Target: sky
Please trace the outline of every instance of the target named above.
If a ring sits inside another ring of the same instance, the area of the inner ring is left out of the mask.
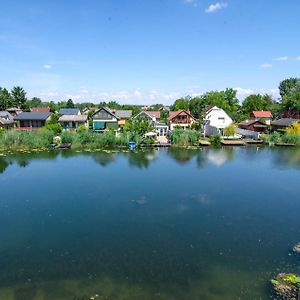
[[[222,1],[198,0],[28,0],[1,1],[0,36],[0,86],[10,89],[16,85],[23,86],[29,97],[37,96],[44,100],[62,101],[71,98],[76,102],[90,101],[95,102],[116,100],[124,104],[152,104],[157,103],[172,104],[176,98],[189,95],[195,96],[211,90],[218,90],[235,87],[241,100],[251,93],[270,93],[278,97],[278,83],[285,78],[300,76],[300,0],[226,0]]]

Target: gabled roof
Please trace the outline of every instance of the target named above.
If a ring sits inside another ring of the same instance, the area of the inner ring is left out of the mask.
[[[132,110],[114,110],[116,111],[111,111],[115,113],[115,115],[122,119],[127,119],[131,118],[132,114]]]
[[[157,120],[161,119],[160,118],[160,111],[148,111],[144,110],[142,111],[136,116],[135,117],[136,119],[139,115],[144,114],[148,115],[147,116],[153,120],[154,117]]]
[[[258,120],[252,119],[250,120],[246,120],[239,123],[240,126],[248,126],[252,125],[256,123],[259,123],[265,127],[267,127],[266,124],[263,124],[265,123]]]
[[[272,113],[269,111],[253,111],[252,113],[255,118],[272,118]]]
[[[0,111],[0,124],[7,125],[12,124],[14,123],[14,119],[12,115],[9,112],[5,111]]]
[[[293,125],[293,124],[298,122],[299,123],[300,123],[300,119],[286,118],[281,118],[283,119],[274,120],[272,123],[272,125],[286,127]]]
[[[210,105],[206,107],[203,111],[203,113],[207,113],[215,107],[215,105]]]
[[[95,111],[92,115],[92,117],[102,110],[104,110],[111,115],[117,119],[119,119],[119,118],[112,110],[107,107],[103,107]]]
[[[150,116],[151,116],[151,118],[161,119],[160,118],[160,111],[143,111],[146,113]]]
[[[88,118],[88,116],[86,115],[62,115],[59,119],[58,121],[61,122],[86,122]]]
[[[192,118],[195,119],[191,114],[189,110],[180,110],[176,111],[170,111],[169,116],[169,118],[167,119],[171,120],[179,115],[179,114],[184,113],[188,115]]]
[[[50,112],[50,108],[48,107],[33,107],[32,109],[31,107],[31,112]]]
[[[80,112],[78,108],[64,108],[60,109],[58,113],[61,115],[78,115],[79,111]]]
[[[22,112],[22,113],[15,117],[14,119],[18,121],[23,120],[44,120],[48,119],[48,117],[53,113],[49,112],[40,112],[42,113],[36,112]]]

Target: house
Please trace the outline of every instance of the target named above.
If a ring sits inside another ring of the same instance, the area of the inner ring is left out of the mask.
[[[261,120],[266,121],[264,122],[268,125],[271,125],[272,117],[272,113],[269,111],[254,111],[252,112],[252,116],[253,116],[255,120]]]
[[[18,127],[18,129],[23,130],[28,130],[37,129],[42,127],[46,125],[46,121],[50,120],[51,112],[22,112],[22,113],[15,117],[14,120],[17,121]]]
[[[159,136],[164,136],[168,134],[169,130],[169,128],[167,124],[163,123],[160,122],[160,111],[143,111],[134,117],[134,120],[138,120],[139,118],[143,118],[148,119],[151,124],[152,124]]]
[[[31,112],[50,112],[50,108],[48,107],[33,107],[32,109],[31,107]]]
[[[79,109],[77,108],[61,108],[58,113],[58,114],[63,115],[81,115],[81,113]]]
[[[148,119],[149,119],[149,121],[155,122],[155,123],[160,121],[160,111],[148,111],[145,110],[141,111],[136,117],[135,115],[135,119],[140,117],[144,117]]]
[[[80,126],[83,126],[87,128],[88,130],[89,125],[88,120],[88,116],[86,115],[62,115],[59,119],[58,121],[61,125],[63,129],[67,130],[71,130],[76,129]]]
[[[216,106],[211,105],[206,108],[203,112],[204,117],[203,118],[203,127],[204,135],[207,136],[216,135],[218,134],[223,135],[224,131],[224,127],[225,128],[229,126],[233,123],[233,121],[227,113],[222,109]]]
[[[116,130],[118,129],[118,125],[119,117],[114,114],[109,108],[103,107],[102,108],[95,111],[93,115],[91,116],[93,121],[93,130],[98,132],[105,131],[111,129]]]
[[[13,117],[15,117],[21,113],[22,113],[22,110],[18,108],[14,107],[12,107],[5,110],[10,113]]]
[[[113,114],[114,113],[119,119],[118,120],[118,125],[121,127],[125,125],[126,121],[127,121],[131,118],[132,114],[132,110],[111,110]]]
[[[169,126],[171,131],[174,130],[175,127],[180,127],[184,129],[189,128],[192,124],[196,122],[196,120],[191,114],[189,110],[179,110],[177,111],[170,111],[169,116]]]
[[[9,129],[13,127],[14,127],[15,123],[13,116],[8,112],[6,111],[0,111],[0,127],[5,129]]]
[[[272,131],[283,130],[289,127],[295,123],[300,123],[300,117],[299,119],[289,118],[280,118],[282,119],[274,120],[271,125],[272,127]]]
[[[263,121],[259,120],[246,120],[238,124],[238,128],[239,128],[251,131],[262,133],[266,132],[268,127]]]

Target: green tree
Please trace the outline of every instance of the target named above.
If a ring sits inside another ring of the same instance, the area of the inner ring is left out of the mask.
[[[13,100],[8,90],[0,87],[0,110],[5,110],[13,105]]]
[[[66,108],[75,108],[75,106],[72,100],[73,99],[68,99],[67,103],[66,104]]]
[[[23,88],[19,86],[14,86],[11,92],[11,93],[13,101],[13,104],[22,109],[27,108],[26,103],[27,99],[26,97],[26,93]]]
[[[254,94],[253,95],[249,95],[243,102],[242,107],[242,109],[244,113],[249,115],[254,111],[266,110],[270,110],[273,101],[271,96],[266,94],[267,95]]]
[[[300,113],[300,90],[299,92],[295,92],[284,96],[282,101],[283,109],[288,110],[292,110],[298,113]]]
[[[45,106],[40,98],[34,97],[32,99],[27,101],[28,105],[30,108],[37,107],[41,107]]]
[[[172,107],[172,110],[176,111],[182,109],[186,110],[189,109],[189,100],[185,98],[179,98],[181,99],[177,99],[174,103]]]
[[[154,127],[151,121],[150,123],[149,121],[150,120],[144,117],[140,116],[135,119],[131,120],[130,120],[124,124],[123,131],[125,132],[129,132],[142,136],[146,133],[154,130]]]
[[[280,82],[279,87],[280,94],[282,98],[282,99],[286,96],[292,94],[296,92],[300,92],[300,78],[288,78],[290,79],[286,79]]]
[[[111,101],[107,103],[107,107],[111,109],[120,109],[121,107],[121,105],[115,101]]]

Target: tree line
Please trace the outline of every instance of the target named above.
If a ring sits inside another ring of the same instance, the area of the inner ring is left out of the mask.
[[[241,104],[237,97],[237,91],[231,88],[220,91],[209,91],[202,95],[195,97],[187,96],[176,100],[171,106],[171,110],[188,109],[194,117],[201,118],[204,109],[210,105],[215,105],[223,109],[237,122],[249,118],[252,112],[258,110],[267,110],[271,111],[274,117],[280,116],[284,112],[288,112],[288,115],[300,115],[300,78],[289,78],[280,82],[279,87],[280,99],[273,99],[271,95],[267,94],[252,94],[246,97]],[[70,99],[56,103],[53,101],[43,101],[39,98],[35,97],[31,99],[27,99],[26,93],[22,87],[16,86],[10,92],[5,88],[0,88],[0,110],[5,110],[11,107],[18,107],[25,111],[29,111],[33,107],[49,107],[52,112],[58,111],[61,108],[78,108],[81,110],[88,107],[92,111],[102,106],[106,106],[112,109],[117,109],[132,110],[134,115],[138,114],[141,110],[141,106],[137,105],[122,105],[115,101],[103,102],[96,104],[91,102],[75,103]],[[168,113],[163,104],[155,104],[151,106],[151,110],[161,110],[161,120],[167,122]]]

